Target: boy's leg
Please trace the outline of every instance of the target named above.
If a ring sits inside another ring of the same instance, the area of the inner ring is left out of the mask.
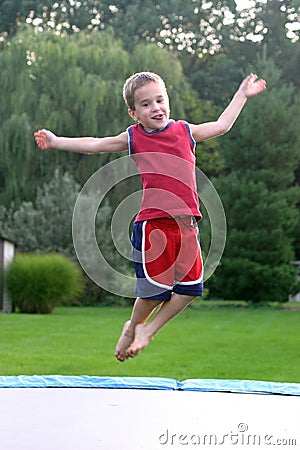
[[[135,335],[135,329],[138,324],[144,324],[153,311],[162,303],[162,300],[148,300],[142,299],[138,297],[135,302],[132,312],[130,320],[125,323],[120,337],[115,350],[115,355],[117,359],[121,362],[125,361],[128,357],[126,351],[130,345],[134,341]]]
[[[147,346],[157,332],[167,323],[180,312],[186,308],[191,302],[195,297],[173,293],[171,298],[169,301],[165,301],[153,317],[148,323],[143,322],[139,322],[135,328],[134,339],[129,347],[126,352],[129,357],[133,357],[137,355],[143,348]]]

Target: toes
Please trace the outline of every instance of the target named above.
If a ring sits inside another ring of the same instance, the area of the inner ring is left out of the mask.
[[[121,353],[116,352],[115,355],[116,359],[120,362],[123,362],[128,358],[127,355],[119,354]]]
[[[132,343],[133,339],[134,336],[131,336],[130,333],[127,333],[130,323],[130,320],[125,323],[120,337],[115,350],[115,356],[118,361],[123,362],[128,358],[126,351],[126,350],[130,345]]]
[[[126,353],[127,357],[132,358],[138,355],[139,351],[138,349],[134,348],[130,348],[128,349],[127,349]]]

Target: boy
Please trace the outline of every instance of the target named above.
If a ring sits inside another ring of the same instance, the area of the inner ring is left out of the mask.
[[[157,75],[150,72],[141,72],[133,75],[124,83],[123,94],[130,116],[136,123],[117,136],[100,138],[76,138],[58,137],[48,130],[40,130],[35,133],[35,139],[40,149],[54,149],[91,154],[96,153],[129,151],[133,157],[141,175],[143,186],[143,197],[140,209],[135,221],[132,236],[134,265],[137,277],[136,290],[137,296],[130,319],[125,324],[115,350],[115,356],[121,362],[136,355],[147,346],[157,332],[176,315],[189,305],[195,297],[202,294],[203,286],[202,261],[195,223],[201,218],[199,208],[195,177],[195,143],[221,135],[230,130],[245,104],[248,97],[256,95],[266,88],[266,83],[253,74],[248,75],[243,81],[228,106],[216,121],[195,125],[184,122],[170,120],[169,100],[164,81]]]

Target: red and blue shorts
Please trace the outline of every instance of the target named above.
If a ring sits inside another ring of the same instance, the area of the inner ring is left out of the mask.
[[[203,292],[203,266],[199,241],[198,238],[198,228],[192,217],[177,217],[175,218],[169,218],[153,219],[134,223],[132,235],[133,255],[134,265],[137,279],[135,292],[140,298],[160,300],[166,301],[170,299],[173,292],[183,295],[196,296],[201,296]]]

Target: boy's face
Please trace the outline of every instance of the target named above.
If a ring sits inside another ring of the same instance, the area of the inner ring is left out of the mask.
[[[141,123],[147,131],[161,130],[168,124],[170,111],[169,110],[169,100],[165,87],[155,82],[149,82],[149,83],[135,90],[134,95],[134,100],[135,110],[128,109],[129,115],[136,121]]]

